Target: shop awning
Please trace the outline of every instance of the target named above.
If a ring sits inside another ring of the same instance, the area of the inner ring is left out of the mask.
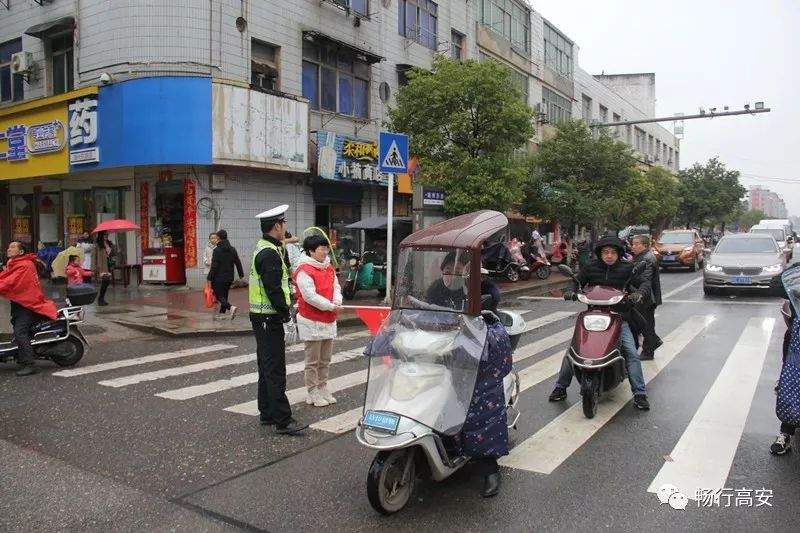
[[[378,63],[384,60],[385,58],[367,50],[355,46],[346,42],[339,40],[317,31],[303,31],[303,37],[312,41],[317,39],[321,40],[325,40],[343,47],[349,48],[355,52],[364,56],[366,62],[371,63]]]
[[[41,39],[64,31],[73,30],[75,26],[74,17],[70,16],[52,20],[47,22],[35,25],[29,28],[25,32],[25,34]]]
[[[385,229],[387,226],[387,216],[376,216],[367,218],[355,223],[345,226],[349,229],[360,229],[364,230],[379,229]],[[411,217],[394,217],[393,221],[395,225],[402,223],[412,224],[412,220]]]

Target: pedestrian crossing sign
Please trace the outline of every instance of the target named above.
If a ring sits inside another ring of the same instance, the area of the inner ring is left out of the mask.
[[[401,134],[386,132],[381,132],[379,139],[379,170],[382,172],[404,174],[408,172],[408,136]]]

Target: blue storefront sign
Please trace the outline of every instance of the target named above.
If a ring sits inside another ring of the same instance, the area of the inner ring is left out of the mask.
[[[155,77],[131,80],[101,87],[98,95],[75,100],[69,106],[68,136],[70,148],[70,168],[72,172],[141,165],[178,164],[208,165],[212,163],[212,119],[211,115],[212,85],[210,78],[188,77]]]
[[[319,177],[326,180],[343,181],[361,183],[375,183],[388,186],[388,177],[378,169],[378,145],[373,141],[368,141],[350,138],[320,129],[317,133],[317,149],[318,173]]]

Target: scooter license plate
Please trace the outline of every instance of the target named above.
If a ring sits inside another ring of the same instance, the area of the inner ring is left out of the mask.
[[[732,283],[734,284],[743,285],[748,285],[752,284],[752,278],[749,276],[737,276],[732,279]]]
[[[364,417],[363,424],[366,428],[390,434],[396,434],[400,419],[400,416],[395,414],[378,411],[368,411]]]

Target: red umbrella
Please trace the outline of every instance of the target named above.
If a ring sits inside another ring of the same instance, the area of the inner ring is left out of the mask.
[[[125,231],[136,231],[140,229],[138,225],[130,221],[122,219],[115,219],[111,220],[105,221],[96,226],[92,232],[92,233],[96,233],[104,231],[108,232]]]

